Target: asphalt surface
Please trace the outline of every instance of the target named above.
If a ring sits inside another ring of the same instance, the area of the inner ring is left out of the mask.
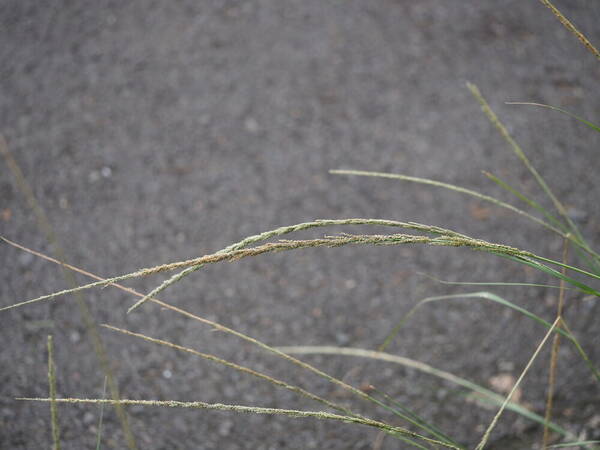
[[[560,106],[598,122],[600,65],[536,0],[308,1],[107,1],[85,2],[0,1],[0,130],[50,222],[69,262],[104,277],[211,253],[254,233],[319,218],[368,217],[423,222],[561,259],[561,239],[508,211],[438,188],[390,180],[331,175],[328,169],[363,169],[432,178],[514,200],[480,173],[487,169],[549,205],[537,185],[484,116],[465,86],[467,79],[477,84],[597,249],[600,242],[599,134],[553,111],[503,104],[507,101],[534,101]],[[332,345],[375,349],[421,297],[488,289],[552,321],[556,310],[557,290],[544,288],[453,286],[438,283],[418,273],[424,272],[446,280],[555,283],[548,277],[503,259],[467,250],[413,246],[301,250],[206,266],[160,295],[166,302],[236,329],[272,345]],[[58,396],[102,397],[103,375],[75,298],[68,296],[0,313],[0,448],[12,449],[49,448],[51,440],[49,405],[16,401],[15,397],[48,396],[46,338],[54,335]],[[425,305],[401,330],[388,352],[412,358],[502,392],[521,372],[546,330],[518,314],[491,302],[456,300]],[[372,449],[406,448],[402,443],[366,427],[307,419],[136,406],[127,408],[131,427],[139,449]],[[105,329],[99,329],[123,398],[197,401],[311,410],[322,410],[322,405],[200,358]],[[95,320],[195,348],[269,373],[366,414],[402,426],[403,421],[234,337],[151,304],[126,314],[135,297],[112,288],[85,291],[84,296]],[[305,361],[355,386],[373,385],[472,448],[497,410],[474,401],[463,389],[412,369],[350,357],[304,356]],[[562,343],[554,420],[582,439],[600,438],[600,390],[571,346]],[[69,287],[58,267],[2,243],[0,250],[2,306]],[[0,171],[0,234],[37,251],[54,252],[5,163]],[[95,448],[99,410],[94,404],[59,407],[62,449]],[[594,361],[600,361],[598,302],[570,292],[565,316]],[[489,449],[537,448],[542,428],[507,411],[492,434]],[[541,415],[544,411],[549,355],[544,349],[523,382],[519,401]],[[600,44],[600,3],[587,0],[555,2],[596,44]],[[105,408],[102,448],[126,448],[123,432],[113,408]],[[336,228],[300,233],[301,238],[344,232],[390,232],[381,228]],[[147,293],[167,276],[158,275],[126,283]]]

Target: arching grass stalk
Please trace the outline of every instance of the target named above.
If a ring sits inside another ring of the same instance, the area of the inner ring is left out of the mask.
[[[279,415],[295,418],[314,418],[324,420],[340,421],[346,423],[363,425],[376,428],[387,432],[393,435],[401,435],[422,440],[431,444],[453,449],[461,450],[457,447],[434,439],[430,439],[413,432],[375,420],[329,413],[322,411],[308,411],[288,409],[271,408],[217,403],[213,404],[199,401],[193,402],[146,400],[120,399],[119,403],[123,405],[132,405],[198,409],[206,409],[244,413]],[[73,398],[59,398],[56,402],[75,404],[116,404],[115,400],[103,399]],[[23,397],[16,399],[21,401],[50,402],[50,398],[27,398]]]
[[[413,224],[389,220],[371,219],[346,219],[334,220],[320,220],[281,227],[272,230],[248,237],[217,252],[219,254],[225,254],[232,251],[239,250],[257,242],[264,241],[274,237],[310,229],[314,228],[339,225],[372,225],[408,228],[417,226],[411,229],[422,230],[422,227]],[[205,264],[198,264],[187,268],[169,278],[147,294],[127,311],[130,312],[145,302],[148,298],[156,296],[171,285],[179,281],[186,276],[202,268]],[[435,234],[447,234],[448,230],[426,230]],[[456,233],[457,237],[460,234]]]
[[[397,226],[434,234],[434,237],[399,233],[386,235],[352,235],[346,234],[326,237],[319,239],[297,240],[283,240],[248,248],[244,248],[224,253],[219,252],[188,260],[154,266],[123,275],[42,296],[37,298],[0,308],[0,311],[6,310],[49,299],[62,295],[133,278],[152,275],[166,271],[225,261],[235,261],[243,258],[257,256],[262,254],[316,247],[327,247],[332,248],[350,245],[388,245],[421,244],[451,247],[464,247],[489,253],[504,257],[520,263],[525,264],[564,280],[577,287],[587,293],[600,297],[600,292],[539,262],[541,261],[557,265],[596,279],[600,279],[599,275],[513,247],[472,238],[449,230],[410,222],[406,223],[396,222]],[[358,221],[364,221],[368,219],[347,219],[351,223]],[[138,306],[141,302],[137,302],[132,308]]]
[[[206,318],[196,315],[153,297],[149,301],[171,311],[175,312],[193,320],[206,324],[217,330],[233,335],[294,364],[302,369],[307,370],[328,381],[341,387],[355,395],[363,399],[371,402],[397,415],[397,411],[380,401],[370,396],[366,393],[324,372],[305,362],[284,353],[279,350],[245,334],[237,331],[226,326]],[[107,282],[106,280],[92,273],[50,257],[42,253],[34,251],[28,248],[8,240],[4,239],[8,244],[46,260],[58,264],[67,269],[77,272],[94,279]],[[116,283],[105,283],[105,285],[115,287],[139,297],[144,295],[134,290]],[[460,446],[452,442],[447,442],[455,448],[460,448]],[[397,435],[396,437],[406,441],[407,438]],[[419,445],[411,441],[411,445]]]
[[[279,387],[286,389],[348,415],[361,418],[366,417],[354,412],[350,409],[325,399],[296,386],[291,385],[268,375],[209,354],[197,351],[188,347],[178,345],[168,341],[150,337],[146,335],[104,324],[103,327],[118,332],[177,350],[189,353],[220,364],[238,371],[244,373],[248,374]],[[403,410],[399,410],[396,414],[408,422],[420,428],[443,441],[460,447],[458,444],[436,427],[429,424],[420,418],[415,419],[414,415]]]
[[[102,324],[103,327],[123,334],[138,338],[176,350],[186,352],[217,363],[268,382],[276,386],[286,389],[336,410],[348,415],[359,417],[361,416],[343,406],[327,400],[298,387],[289,384],[270,376],[249,368],[223,359],[211,354],[200,352],[191,348],[175,344],[168,341],[151,337],[141,333],[137,333],[106,324]]]
[[[359,170],[330,170],[329,173],[339,175],[350,175],[393,179],[429,185],[468,195],[506,209],[518,214],[539,225],[563,237],[567,237],[565,233],[560,229],[547,223],[540,219],[508,203],[502,201],[491,196],[486,195],[476,191],[452,184],[426,178],[411,176],[400,174]]]

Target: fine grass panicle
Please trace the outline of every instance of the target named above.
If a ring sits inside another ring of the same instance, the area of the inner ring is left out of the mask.
[[[99,325],[103,331],[116,333],[124,339],[136,339],[145,345],[157,345],[210,361],[292,393],[319,405],[317,409],[281,408],[206,402],[121,398],[96,322],[82,300],[78,297],[78,305],[104,377],[103,398],[57,397],[53,339],[47,336],[49,397],[21,397],[16,400],[50,403],[50,423],[52,448],[60,450],[61,442],[58,408],[76,404],[100,406],[95,449],[101,449],[104,405],[115,407],[125,442],[118,444],[135,450],[137,444],[128,422],[125,406],[213,410],[311,419],[369,427],[407,447],[424,449],[437,448],[464,449],[469,447],[410,405],[404,404],[379,387],[354,386],[344,378],[338,378],[297,357],[319,354],[342,358],[361,358],[413,369],[427,376],[456,386],[477,400],[476,405],[492,406],[497,410],[489,423],[478,432],[469,430],[475,450],[483,450],[493,439],[494,430],[507,409],[538,427],[541,447],[545,449],[574,447],[597,448],[600,443],[589,436],[577,434],[554,414],[561,340],[574,350],[597,384],[600,384],[600,369],[568,324],[563,312],[568,296],[581,293],[599,302],[600,255],[587,240],[560,200],[474,84],[467,83],[467,87],[481,107],[483,113],[500,134],[547,198],[550,209],[494,174],[485,171],[484,176],[522,202],[519,206],[467,188],[440,181],[409,175],[360,170],[330,170],[335,175],[375,177],[421,184],[473,197],[522,216],[534,225],[559,237],[563,243],[563,254],[552,258],[501,243],[476,238],[442,227],[407,221],[367,218],[314,220],[277,228],[247,237],[216,252],[189,259],[152,266],[106,278],[99,276],[68,263],[43,212],[4,140],[0,136],[0,150],[37,219],[39,227],[56,250],[54,258],[2,237],[4,243],[60,266],[70,284],[70,288],[0,307],[0,312],[35,305],[40,302],[65,300],[65,296],[94,288],[114,287],[137,298],[123,313],[152,314],[151,309],[139,308],[145,304],[156,305],[195,323],[206,325],[234,337],[247,345],[276,356],[299,372],[311,374],[349,394],[351,401],[343,403],[234,361],[157,337],[108,324]],[[547,320],[509,299],[488,290],[427,297],[417,302],[387,333],[387,337],[376,350],[363,348],[301,345],[274,346],[214,320],[185,310],[156,297],[173,285],[206,266],[276,253],[323,248],[350,246],[390,246],[413,245],[463,248],[500,257],[547,274],[552,284],[436,281],[441,283],[484,286],[541,287],[559,290],[559,299],[554,318]],[[541,339],[537,345],[531,344],[531,355],[508,391],[504,396],[470,380],[417,360],[389,353],[390,344],[402,328],[423,308],[458,300],[490,302],[516,312],[534,327],[539,327]],[[515,394],[550,339],[551,343],[545,409],[537,411],[515,400]],[[310,239],[295,239],[293,235],[304,230],[359,226],[363,229],[386,227],[389,233],[332,234]],[[540,0],[595,57],[600,59],[599,50],[548,0]],[[156,275],[167,271],[172,275],[145,294],[119,283],[131,279]],[[557,111],[575,119],[595,132],[600,132],[600,128],[592,122],[561,108],[537,103],[519,102]],[[73,273],[79,273],[94,281],[77,286]],[[577,262],[570,262],[569,248],[578,256]]]

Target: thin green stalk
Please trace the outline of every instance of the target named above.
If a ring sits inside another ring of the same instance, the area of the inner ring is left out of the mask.
[[[559,229],[566,235],[568,231],[564,224],[561,222],[545,208],[533,199],[531,199],[498,177],[487,171],[483,171],[483,174],[492,181],[501,187],[514,195],[529,206],[535,209],[544,215],[555,227]]]
[[[416,303],[402,319],[392,330],[377,351],[383,352],[389,345],[409,318],[416,313],[418,309],[427,303],[443,300],[458,299],[480,299],[489,300],[510,308],[537,322],[547,328],[551,328],[551,324],[540,317],[521,307],[495,294],[488,292],[476,292],[472,293],[468,293],[438,296],[428,297]],[[600,381],[600,372],[595,366],[576,338],[571,331],[567,329],[566,323],[562,319],[561,324],[565,329],[564,331],[560,326],[555,329],[556,333],[561,335],[573,343],[578,352],[590,369],[597,381]]]
[[[597,444],[600,444],[600,440],[590,440],[586,441],[579,441],[567,443],[557,444],[549,446],[548,445],[549,450],[551,448],[572,448]]]
[[[498,256],[506,258],[522,264],[524,264],[551,275],[559,279],[563,279],[573,286],[577,287],[581,291],[595,296],[600,298],[600,292],[599,292],[587,285],[573,278],[564,275],[560,272],[548,266],[530,258],[524,258],[519,256],[507,255],[509,254],[494,253]],[[595,279],[600,279],[600,276],[569,265],[565,265],[559,262],[541,257],[536,255],[534,258],[539,260],[548,262],[589,276]]]
[[[345,407],[327,400],[298,387],[294,386],[272,377],[244,366],[242,366],[207,353],[200,352],[188,347],[178,345],[168,341],[154,338],[149,336],[112,326],[104,323],[102,326],[108,329],[164,346],[177,350],[189,353],[225,366],[231,368],[240,372],[248,374],[268,382],[276,386],[283,388],[320,403],[331,408],[352,416],[361,417],[349,409]]]
[[[53,353],[53,339],[50,334],[47,339],[48,357],[48,375],[50,399],[51,422],[53,445],[53,450],[61,450],[60,439],[60,428],[58,418],[58,411],[56,401],[56,377]]]
[[[563,237],[567,236],[559,229],[528,213],[507,203],[490,196],[465,188],[451,184],[425,178],[410,176],[399,174],[377,172],[354,170],[330,170],[329,173],[333,174],[362,176],[395,179],[430,185],[469,195],[483,201],[491,203],[495,205],[509,210],[523,216],[539,225],[552,231]]]
[[[417,272],[417,274],[424,276],[438,283],[449,285],[457,285],[480,286],[503,286],[526,287],[540,287],[554,289],[560,289],[560,285],[553,285],[533,283],[515,282],[470,282],[452,281],[442,280],[436,277],[426,273],[421,272]],[[564,288],[568,290],[572,290],[574,288]]]
[[[596,367],[587,354],[583,349],[581,345],[571,330],[568,326],[564,319],[561,322],[562,328],[563,326],[569,335],[568,339],[573,343],[584,360],[590,369],[593,373],[596,379],[600,384],[600,370]]]
[[[376,351],[356,348],[325,346],[286,346],[277,348],[287,354],[298,354],[302,355],[315,354],[321,354],[362,357],[389,362],[412,368],[463,387],[476,393],[482,397],[498,405],[503,404],[504,398],[496,393],[477,384],[448,372],[433,367],[427,364],[404,357]],[[506,408],[540,424],[545,424],[544,418],[515,403],[509,402],[506,406]],[[568,431],[555,424],[551,423],[549,427],[558,433],[566,437],[574,437]]]
[[[560,321],[560,317],[555,320],[555,321],[538,346],[517,380],[509,393],[506,397],[499,410],[492,420],[490,424],[483,435],[481,440],[475,449],[476,450],[483,450],[492,432],[513,395],[516,391],[546,342]]]
[[[559,112],[568,116],[584,124],[594,130],[600,133],[600,126],[596,125],[593,123],[581,117],[561,108],[545,104],[538,103],[532,102],[506,102],[507,105],[523,105],[540,107],[550,109]]]
[[[579,241],[586,249],[591,249],[581,234],[578,228],[566,212],[566,208],[554,194],[543,178],[531,163],[522,149],[509,133],[507,129],[497,116],[483,96],[477,86],[471,83],[467,83],[467,87],[479,102],[482,110],[492,124],[496,127],[518,157],[533,176],[542,189],[551,200],[555,207],[568,224],[572,233],[576,235]]]
[[[411,421],[421,428],[427,430],[435,436],[443,436],[443,441],[453,443],[453,444],[464,448],[464,446],[460,445],[452,440],[449,436],[436,426],[428,422],[416,413],[404,406],[387,394],[377,389],[373,386],[370,386],[370,389],[382,396],[388,403],[399,410],[402,414],[411,418]]]
[[[330,420],[363,425],[380,429],[394,435],[401,435],[422,440],[429,443],[449,448],[460,450],[456,447],[443,442],[428,438],[400,427],[395,427],[379,421],[351,416],[347,416],[320,411],[310,411],[237,405],[216,403],[209,403],[197,401],[193,402],[171,401],[121,399],[117,402],[113,400],[105,399],[71,398],[59,398],[56,402],[75,404],[109,404],[113,405],[119,403],[124,405],[156,406],[161,407],[195,409],[204,409],[258,414],[281,415],[293,418],[314,418],[322,420]],[[22,401],[49,402],[49,398],[22,398],[15,399]]]
[[[377,350],[381,352],[385,350],[398,333],[404,324],[423,306],[428,303],[444,300],[459,299],[483,299],[495,302],[512,309],[520,313],[546,327],[550,328],[552,324],[527,310],[497,295],[490,292],[483,291],[481,292],[465,293],[437,296],[433,296],[425,298],[417,302],[394,328],[386,338],[384,342]],[[570,339],[569,333],[565,332],[561,328],[557,328],[556,332]]]
[[[564,238],[567,239],[576,246],[576,250],[581,257],[583,257],[589,266],[593,267],[596,273],[600,273],[600,267],[599,263],[600,259],[600,254],[589,248],[578,240],[576,235],[568,231],[567,227],[563,224],[545,208],[535,201],[529,198],[494,175],[485,171],[483,173],[491,180],[500,186],[512,193],[531,207],[537,210],[546,216],[546,218],[558,228],[562,230],[565,234]],[[588,254],[584,254],[579,250],[582,250]]]

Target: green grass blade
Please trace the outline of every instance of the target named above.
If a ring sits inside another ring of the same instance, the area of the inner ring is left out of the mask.
[[[330,170],[329,173],[333,174],[362,176],[394,179],[430,185],[465,194],[493,204],[500,207],[504,208],[523,216],[539,225],[544,227],[558,234],[563,238],[567,237],[561,230],[526,212],[509,204],[487,195],[465,188],[451,184],[430,179],[399,174],[377,172],[353,170]]]
[[[565,233],[568,231],[564,224],[561,222],[545,208],[537,202],[535,200],[531,199],[498,177],[487,171],[483,171],[483,174],[492,181],[497,184],[501,187],[514,195],[529,206],[535,209],[541,213],[556,227],[560,229]]]
[[[581,446],[587,446],[591,445],[600,444],[600,440],[590,440],[586,441],[581,441],[565,443],[552,445],[548,446],[548,448],[571,448]]]
[[[581,234],[577,226],[568,215],[564,206],[554,194],[543,178],[531,163],[518,143],[513,138],[482,95],[477,86],[471,83],[467,83],[467,87],[480,104],[482,110],[492,124],[496,127],[512,149],[515,154],[522,162],[548,197],[550,198],[555,207],[568,224],[571,230],[577,237],[580,242],[588,248],[590,248]]]
[[[599,297],[600,297],[600,292],[585,284],[568,276],[564,275],[560,272],[539,262],[517,256],[498,253],[496,253],[497,255],[532,267],[549,274],[559,279],[563,279],[572,285],[578,288],[583,292]],[[536,256],[536,258],[545,261],[574,270],[578,272],[583,273],[596,279],[600,278],[598,275],[588,272],[582,270],[569,265],[563,264],[557,261],[552,260]]]
[[[452,281],[442,280],[429,274],[421,272],[417,272],[417,274],[424,276],[434,281],[442,284],[451,285],[484,286],[503,286],[526,287],[540,287],[554,289],[559,289],[562,288],[558,285],[553,285],[532,283],[514,282],[466,282]],[[563,289],[570,290],[575,289],[566,287]]]
[[[427,297],[417,302],[394,328],[386,338],[384,342],[377,350],[383,352],[394,339],[403,326],[420,308],[426,304],[443,300],[462,299],[480,299],[489,300],[512,309],[548,328],[552,326],[549,322],[521,307],[493,293],[485,291],[480,292],[466,293]],[[570,334],[558,327],[557,332],[570,340]]]
[[[416,413],[409,409],[387,394],[371,386],[372,390],[382,396],[389,404],[398,409],[404,414],[410,417],[414,421],[419,424],[419,427],[429,430],[434,436],[444,436],[442,440],[461,448],[465,448],[464,446],[454,441],[442,430],[438,427],[430,423]]]
[[[383,352],[388,345],[393,341],[402,327],[416,312],[419,308],[428,303],[444,300],[461,299],[478,299],[489,300],[514,310],[537,322],[547,328],[552,326],[549,322],[525,309],[495,294],[485,291],[480,292],[434,296],[423,299],[416,303],[402,319],[392,330],[377,351]],[[563,319],[565,330],[559,327],[556,328],[556,332],[560,334],[573,343],[578,352],[591,371],[598,382],[600,382],[600,370],[595,366],[574,335],[568,328]]]
[[[600,383],[600,371],[591,360],[580,344],[564,319],[563,318],[562,325],[566,330],[569,334],[569,340],[571,340],[586,363],[595,376],[596,380]]]
[[[524,105],[540,107],[550,109],[559,112],[568,116],[582,123],[596,131],[600,133],[600,127],[589,121],[581,117],[561,108],[545,104],[538,103],[532,102],[506,102],[507,105]]]
[[[416,369],[417,370],[447,381],[465,388],[478,394],[488,399],[495,404],[500,405],[504,402],[504,397],[475,383],[450,373],[433,367],[422,362],[403,357],[382,352],[357,348],[324,346],[287,346],[277,348],[287,354],[322,354],[346,356],[361,357],[385,361]],[[510,402],[506,404],[506,408],[542,425],[547,423],[544,418],[515,403]],[[566,437],[573,437],[571,433],[554,423],[548,423],[548,427],[559,434]]]

